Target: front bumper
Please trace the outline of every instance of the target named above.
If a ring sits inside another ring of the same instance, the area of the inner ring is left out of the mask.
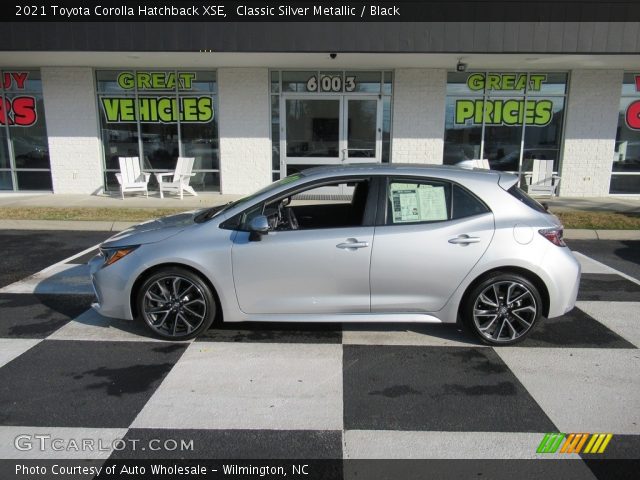
[[[89,262],[92,285],[98,302],[92,303],[92,308],[103,316],[121,319],[133,320],[130,303],[130,290],[128,287],[130,277],[122,266],[117,262],[105,268],[101,268],[104,262],[102,255],[96,255]]]

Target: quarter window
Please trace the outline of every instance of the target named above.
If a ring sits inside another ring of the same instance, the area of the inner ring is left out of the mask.
[[[454,184],[452,188],[452,219],[458,219],[477,215],[489,212],[488,207],[476,197],[464,188]]]

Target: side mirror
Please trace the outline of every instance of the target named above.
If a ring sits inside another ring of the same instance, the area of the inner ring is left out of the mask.
[[[260,241],[262,235],[268,234],[270,227],[269,222],[266,216],[262,215],[258,215],[252,219],[249,225],[250,234],[249,239],[251,241]]]

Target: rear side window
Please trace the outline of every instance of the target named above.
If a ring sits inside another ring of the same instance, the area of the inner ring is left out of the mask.
[[[387,211],[387,225],[418,223],[446,221],[450,219],[451,191],[451,183],[432,180],[417,180],[406,178],[408,179],[394,179],[390,181],[388,190]]]
[[[476,197],[465,189],[453,183],[452,192],[452,219],[458,219],[472,216],[482,214],[489,212],[488,207]]]
[[[511,195],[529,207],[536,211],[543,213],[548,213],[544,207],[538,202],[532,198],[525,192],[516,185],[513,185],[508,191]]]

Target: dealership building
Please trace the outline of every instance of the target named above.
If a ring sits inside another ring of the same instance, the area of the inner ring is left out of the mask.
[[[0,191],[46,191],[56,193],[95,194],[117,191],[118,157],[139,157],[143,171],[156,172],[172,170],[179,156],[195,157],[192,186],[197,190],[243,195],[285,176],[311,166],[369,162],[453,164],[472,159],[488,159],[492,169],[524,173],[531,170],[534,159],[553,160],[553,171],[560,176],[559,196],[640,195],[640,22],[249,23],[73,23],[3,23],[5,38],[0,56],[1,103],[0,119]]]

